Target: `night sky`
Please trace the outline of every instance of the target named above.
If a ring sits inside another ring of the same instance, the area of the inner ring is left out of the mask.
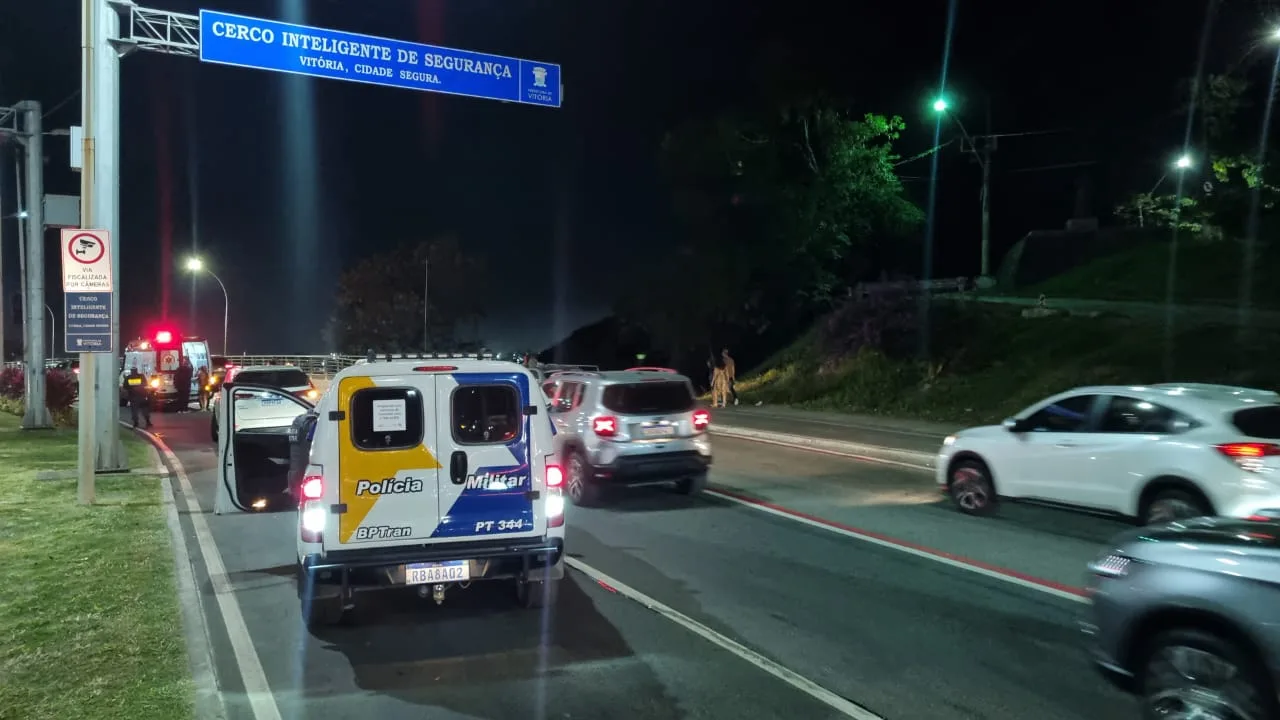
[[[953,25],[945,0],[882,3],[696,0],[206,0],[211,9],[562,64],[565,103],[557,110],[207,65],[193,59],[138,52],[122,61],[121,281],[125,337],[164,317],[221,345],[222,297],[215,283],[184,275],[180,262],[195,250],[220,274],[230,294],[232,352],[321,352],[337,275],[361,256],[399,243],[451,235],[487,259],[492,273],[479,293],[490,300],[481,336],[492,347],[542,347],[608,311],[631,258],[667,249],[674,232],[656,166],[661,135],[687,115],[754,96],[764,64],[779,63],[862,111],[903,115],[909,126],[900,151],[906,158],[932,147],[935,118],[928,110],[946,71],[946,93],[972,134],[990,128],[1000,133],[1055,132],[1002,139],[992,172],[993,240],[997,256],[1032,228],[1060,228],[1072,213],[1078,183],[1087,179],[1096,213],[1103,217],[1127,193],[1146,190],[1181,146],[1185,127],[1176,83],[1195,71],[1205,17],[1205,0],[1160,2],[957,3]],[[79,123],[79,4],[70,0],[0,1],[0,106],[35,98],[48,108],[46,130]],[[936,276],[974,275],[979,261],[978,169],[953,145],[940,155]],[[1206,71],[1220,70],[1244,55],[1266,53],[1267,3],[1228,2],[1209,31]],[[47,138],[46,192],[76,195],[79,181],[67,168],[67,140]],[[16,226],[3,225],[6,295],[17,289]],[[923,207],[931,164],[926,157],[899,168]],[[13,213],[12,155],[0,147],[0,214]],[[49,305],[61,302],[53,232],[49,234]],[[200,5],[188,0],[156,0],[155,7],[194,14]],[[5,311],[11,349],[18,335]],[[944,123],[944,141],[957,133]]]

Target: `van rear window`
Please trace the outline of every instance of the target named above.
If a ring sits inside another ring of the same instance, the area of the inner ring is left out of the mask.
[[[395,450],[412,448],[422,444],[424,429],[424,412],[421,392],[413,388],[369,388],[356,391],[352,396],[348,406],[352,441],[357,448],[365,450]]]
[[[1280,405],[1264,405],[1237,411],[1233,415],[1231,419],[1232,424],[1243,434],[1249,437],[1264,439],[1280,439]]]
[[[607,385],[603,391],[602,403],[605,408],[621,414],[632,415],[661,414],[683,412],[693,409],[695,401],[688,383],[664,381],[660,382],[647,381],[643,382]]]
[[[495,444],[512,442],[520,436],[523,413],[518,392],[514,386],[503,384],[489,385],[463,385],[454,390],[451,405],[452,433],[455,440],[462,444]]]

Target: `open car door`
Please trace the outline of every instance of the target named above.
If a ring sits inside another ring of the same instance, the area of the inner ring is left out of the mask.
[[[216,410],[218,425],[218,479],[214,509],[216,514],[289,509],[296,509],[297,503],[288,495],[288,477],[290,450],[290,431],[295,418],[313,408],[310,404],[282,389],[264,386],[230,383],[221,388],[219,406]]]

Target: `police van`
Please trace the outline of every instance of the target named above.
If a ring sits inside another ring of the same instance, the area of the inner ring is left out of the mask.
[[[526,367],[473,355],[425,354],[413,356],[372,356],[338,373],[315,407],[318,417],[297,502],[297,576],[303,616],[310,626],[337,622],[354,607],[358,591],[409,587],[441,604],[447,591],[479,581],[509,581],[521,606],[539,607],[552,601],[563,573],[564,527],[563,473],[553,454],[553,430],[540,389]],[[311,406],[284,390],[232,381],[222,387],[217,513],[252,512],[260,507],[261,494],[286,488],[290,425]],[[276,414],[276,425],[237,424],[237,412],[267,398],[290,404],[297,412]]]

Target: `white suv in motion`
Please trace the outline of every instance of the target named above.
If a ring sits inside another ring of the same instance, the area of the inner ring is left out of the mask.
[[[936,464],[936,481],[963,512],[982,516],[995,511],[998,499],[1027,500],[1131,517],[1147,524],[1205,515],[1252,517],[1280,511],[1280,394],[1257,389],[1190,383],[1132,387],[1124,386],[1082,387],[1048,398],[996,426],[969,428],[945,439]]]

